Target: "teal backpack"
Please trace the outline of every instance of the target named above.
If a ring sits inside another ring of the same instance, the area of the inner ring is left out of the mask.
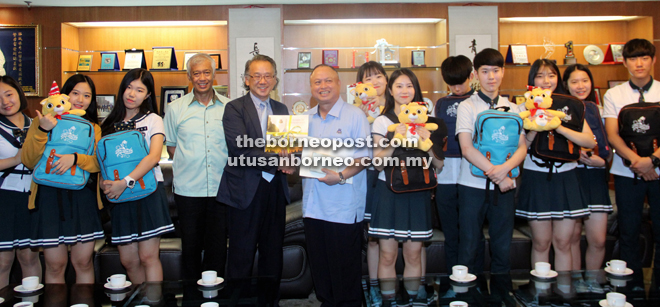
[[[55,154],[71,154],[75,153],[88,155],[92,155],[94,151],[95,137],[93,124],[79,116],[70,114],[62,115],[56,126],[48,133],[48,139],[41,158],[35,168],[33,174],[33,181],[38,184],[58,188],[73,190],[82,190],[88,182],[90,174],[81,168],[74,165],[62,175],[56,174],[52,168],[52,164],[59,159]]]
[[[507,161],[514,154],[518,147],[520,136],[523,130],[523,123],[521,118],[518,114],[499,110],[489,109],[478,114],[475,124],[475,131],[473,139],[474,147],[478,150],[494,165],[500,165]],[[479,177],[487,177],[482,170],[470,163],[472,174]],[[519,167],[517,166],[510,171],[509,178],[517,178],[519,174]]]
[[[113,133],[105,136],[98,142],[97,149],[97,157],[101,170],[102,177],[106,180],[121,180],[136,168],[143,158],[147,156],[149,152],[149,148],[141,132],[134,130],[127,130]],[[157,187],[157,181],[152,168],[141,178],[136,183],[133,189],[126,188],[119,198],[107,200],[113,203],[119,203],[137,200],[144,198],[153,193]]]

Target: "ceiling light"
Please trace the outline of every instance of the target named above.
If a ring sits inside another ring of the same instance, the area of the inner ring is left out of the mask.
[[[66,23],[72,26],[81,28],[100,27],[165,27],[170,26],[174,27],[189,26],[222,26],[227,25],[227,21],[131,21],[129,22],[74,22]]]
[[[283,25],[300,25],[323,24],[434,24],[444,20],[445,19],[431,18],[365,18],[360,19],[323,19],[301,20],[285,20]]]
[[[560,16],[556,17],[518,17],[500,18],[500,22],[592,22],[615,21],[627,21],[636,19],[641,17],[637,16]]]

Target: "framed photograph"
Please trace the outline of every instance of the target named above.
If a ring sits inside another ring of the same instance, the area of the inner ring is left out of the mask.
[[[626,80],[609,80],[608,83],[609,88],[612,88],[617,86],[626,82],[629,82]]]
[[[216,64],[216,69],[222,69],[221,55],[219,54],[209,54],[209,56],[213,58],[215,60]]]
[[[0,25],[0,75],[8,75],[15,79],[21,86],[26,96],[39,96],[40,86],[40,68],[39,64],[40,56],[40,27],[37,25]]]
[[[214,89],[217,93],[226,97],[229,98],[228,95],[228,85],[214,85],[213,87]]]
[[[165,115],[168,105],[172,102],[182,97],[187,94],[188,90],[188,86],[162,86],[161,91],[160,115],[163,116]]]
[[[199,52],[185,52],[184,55],[183,70],[187,70],[187,63],[189,59],[193,56]]]
[[[603,106],[601,92],[599,87],[594,87],[594,91],[595,99],[598,101],[595,101],[596,104],[600,106]]]
[[[329,66],[336,68],[339,68],[338,63],[338,50],[324,50],[322,51],[323,59],[322,63]]]
[[[411,56],[412,62],[412,66],[415,67],[426,67],[425,62],[425,50],[413,50]]]
[[[311,52],[299,52],[298,55],[298,61],[297,68],[300,69],[310,69],[311,67]]]
[[[96,95],[97,109],[98,118],[101,123],[108,115],[109,115],[113,108],[115,104],[115,95]]]

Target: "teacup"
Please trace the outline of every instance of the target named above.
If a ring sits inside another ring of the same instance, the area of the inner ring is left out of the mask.
[[[461,265],[456,265],[452,267],[452,274],[455,278],[459,280],[463,280],[467,278],[468,270],[469,269],[465,266]]]
[[[26,290],[34,290],[38,287],[39,283],[39,277],[35,276],[30,276],[22,279],[22,287]]]
[[[126,283],[126,275],[122,274],[114,274],[107,278],[107,282],[113,287],[121,287],[125,285]]]
[[[606,263],[606,266],[609,267],[612,272],[617,273],[624,273],[626,269],[627,265],[628,264],[624,261],[620,260],[611,260]]]
[[[452,301],[454,302],[450,302],[449,306],[452,307],[468,307],[468,304],[466,302],[462,301]]]
[[[608,306],[609,307],[624,307],[626,302],[626,296],[623,294],[615,292],[610,292],[606,295]]]
[[[202,282],[205,284],[213,284],[216,282],[217,278],[217,273],[216,271],[208,270],[210,271],[206,271],[202,272]]]
[[[542,276],[546,276],[550,273],[551,267],[551,265],[547,262],[536,262],[535,265],[535,271],[537,275]]]

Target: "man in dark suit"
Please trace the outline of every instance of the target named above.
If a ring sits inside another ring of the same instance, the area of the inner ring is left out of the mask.
[[[256,251],[259,250],[258,275],[269,277],[267,282],[260,284],[260,305],[278,306],[279,288],[283,263],[282,247],[283,243],[285,219],[285,207],[289,202],[289,192],[285,173],[292,173],[290,168],[274,166],[250,166],[228,163],[220,183],[217,200],[227,205],[227,212],[229,236],[229,246],[227,272],[227,278],[246,278],[251,276]],[[263,146],[246,146],[244,139],[252,139],[265,138],[268,115],[288,115],[288,108],[283,104],[269,98],[269,94],[278,83],[276,65],[273,59],[264,55],[257,55],[246,63],[244,75],[244,86],[250,93],[227,104],[223,118],[224,131],[230,160],[243,156],[249,159],[268,159],[278,156],[265,152]]]

